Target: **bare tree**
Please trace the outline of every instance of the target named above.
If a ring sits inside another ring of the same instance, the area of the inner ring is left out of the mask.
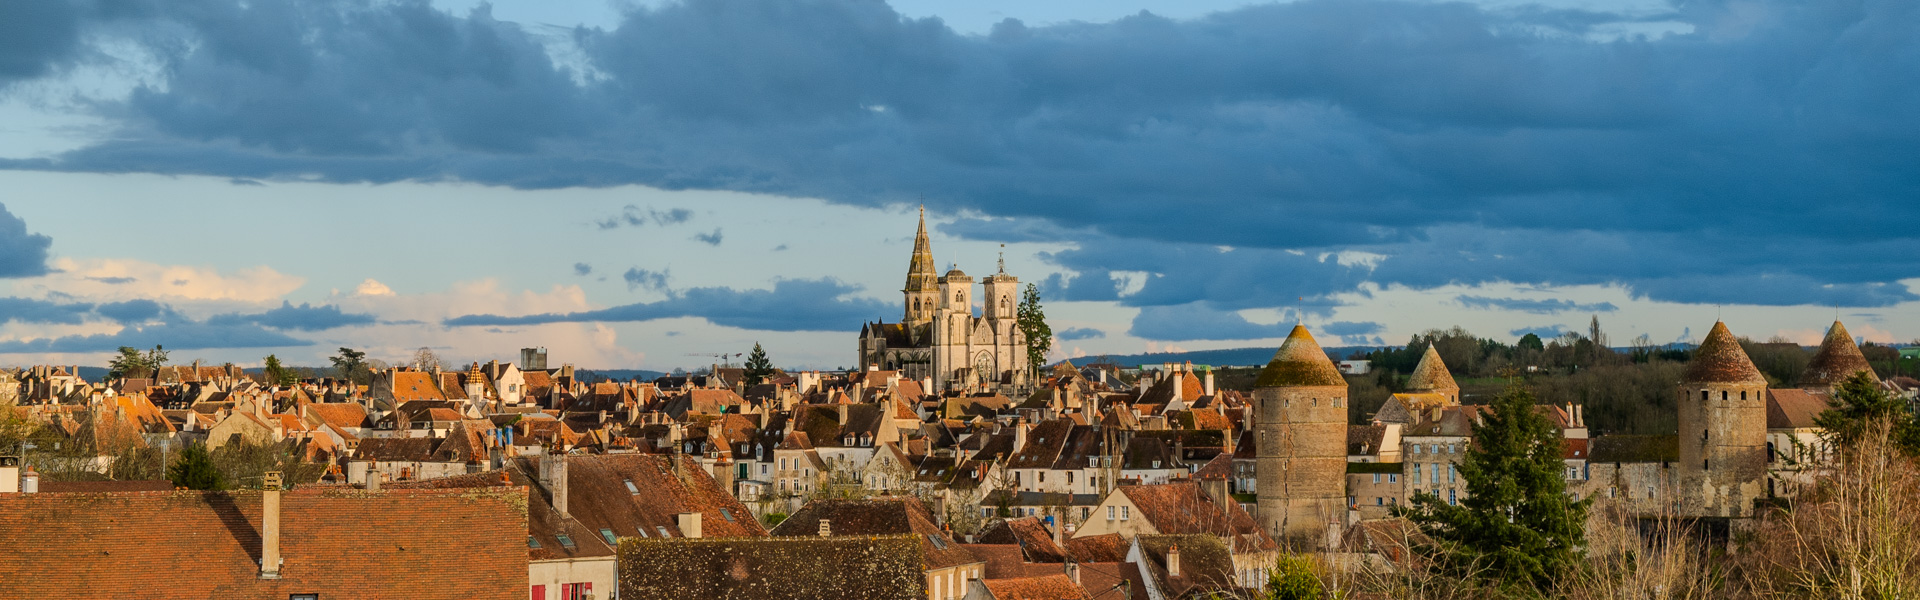
[[[1920,597],[1920,523],[1920,469],[1893,446],[1891,423],[1882,422],[1843,451],[1839,467],[1822,477],[1790,507],[1768,512],[1739,564],[1748,596],[1756,598],[1793,598],[1814,597],[1858,600]]]
[[[428,347],[420,347],[414,354],[409,365],[415,369],[421,371],[430,371],[441,368],[442,364],[441,360],[433,350]]]

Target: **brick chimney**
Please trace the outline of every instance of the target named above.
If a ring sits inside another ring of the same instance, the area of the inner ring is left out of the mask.
[[[1076,586],[1081,584],[1079,565],[1070,558],[1065,562],[1065,570],[1066,574],[1069,578]]]
[[[1168,548],[1166,555],[1167,569],[1169,577],[1181,577],[1179,549],[1177,545],[1173,545]]]
[[[567,462],[565,454],[549,454],[541,455],[539,465],[541,485],[547,489],[552,499],[551,503],[555,510],[564,515],[568,515]]]
[[[831,537],[831,531],[830,520],[826,519],[820,519],[818,527],[818,535],[821,537]]]
[[[266,472],[262,496],[262,505],[263,521],[261,531],[262,545],[260,579],[279,579],[281,563],[280,543],[281,491],[281,472]]]
[[[680,513],[676,515],[677,524],[684,538],[702,538],[702,513],[696,512],[688,512],[686,513]]]

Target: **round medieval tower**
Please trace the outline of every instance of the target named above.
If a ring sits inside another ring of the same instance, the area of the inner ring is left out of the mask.
[[[1717,322],[1693,355],[1679,387],[1678,410],[1680,478],[1679,511],[1685,517],[1751,517],[1754,500],[1763,497],[1766,473],[1766,381],[1723,322]]]
[[[1842,323],[1836,320],[1830,328],[1822,343],[1799,378],[1798,386],[1804,389],[1821,392],[1826,392],[1859,372],[1864,372],[1878,380],[1870,364]]]
[[[1275,538],[1285,540],[1296,549],[1322,549],[1337,541],[1340,527],[1345,518],[1345,480],[1348,388],[1341,374],[1304,326],[1296,326],[1255,382],[1253,394],[1258,412],[1256,450],[1258,518]]]

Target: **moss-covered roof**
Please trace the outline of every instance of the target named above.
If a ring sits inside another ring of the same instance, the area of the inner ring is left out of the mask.
[[[1799,386],[1805,388],[1830,388],[1861,370],[1873,375],[1872,368],[1842,323],[1836,320],[1831,327],[1818,350],[1811,359],[1799,379]]]
[[[1695,350],[1682,379],[1682,383],[1715,383],[1766,384],[1766,379],[1754,365],[1739,342],[1722,322],[1716,322],[1699,347]]]
[[[1412,374],[1406,388],[1408,392],[1436,392],[1445,390],[1458,391],[1459,387],[1435,347],[1430,343]]]
[[[1344,386],[1346,382],[1337,368],[1303,325],[1296,325],[1273,358],[1257,377],[1254,387]]]
[[[1590,439],[1590,449],[1588,461],[1592,463],[1636,463],[1669,462],[1678,460],[1678,438],[1674,435],[1607,435]]]
[[[919,536],[897,534],[824,537],[624,539],[619,550],[620,596],[631,598],[706,598],[726,600],[772,598],[841,598],[913,600],[925,597]]]

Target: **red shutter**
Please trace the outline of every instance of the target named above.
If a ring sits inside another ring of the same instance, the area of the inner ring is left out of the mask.
[[[532,585],[531,588],[530,600],[546,600],[546,593],[544,585]]]

